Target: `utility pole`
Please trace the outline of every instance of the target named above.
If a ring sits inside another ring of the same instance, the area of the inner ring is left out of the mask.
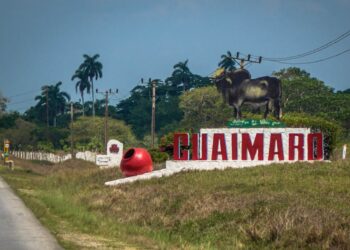
[[[108,134],[108,91],[106,91],[105,94],[105,129],[104,127],[105,135],[105,141],[106,149],[106,153],[107,155],[107,150]]]
[[[236,62],[238,63],[237,61],[239,61],[240,68],[243,69],[245,68],[243,67],[250,63],[258,63],[260,64],[262,60],[262,59],[261,55],[257,60],[253,60],[251,59],[251,55],[249,54],[248,53],[247,57],[240,57],[240,53],[238,52],[237,52],[235,57],[231,57],[235,60],[237,60]],[[246,62],[248,63],[245,63]]]
[[[49,127],[49,114],[48,99],[48,86],[45,86],[46,103],[46,113],[47,127]]]
[[[74,114],[74,109],[73,102],[71,102],[70,105],[71,121],[71,143],[70,141],[71,145],[71,152],[72,158],[76,158],[74,156],[74,145],[73,134],[73,130]]]
[[[104,95],[105,97],[105,114],[104,131],[104,139],[105,151],[107,155],[107,151],[108,135],[108,109],[109,95],[113,94],[117,94],[118,92],[118,88],[114,93],[111,89],[104,91],[106,92],[98,92],[98,89],[96,89],[96,93],[99,93]]]
[[[154,148],[155,134],[155,109],[156,91],[156,81],[154,80],[152,80],[152,112],[151,129],[151,144],[152,148]]]

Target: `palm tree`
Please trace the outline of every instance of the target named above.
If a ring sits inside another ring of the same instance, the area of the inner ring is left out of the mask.
[[[230,51],[227,51],[227,54],[225,54],[221,55],[221,59],[222,59],[218,64],[219,67],[224,68],[225,71],[232,71],[236,69],[235,65],[236,63]]]
[[[171,85],[178,87],[178,86],[182,86],[184,92],[185,91],[188,89],[193,77],[193,75],[187,66],[188,60],[185,60],[187,61],[177,63],[173,66],[174,70],[171,77],[167,78],[166,81],[167,83],[171,83]]]
[[[83,118],[85,115],[85,106],[84,95],[85,89],[88,94],[90,93],[91,85],[88,79],[88,77],[84,72],[80,70],[76,70],[75,74],[72,76],[71,80],[73,80],[76,78],[78,78],[78,82],[77,80],[75,87],[77,93],[79,88],[79,90],[82,100],[82,106]]]
[[[49,127],[50,121],[50,120],[53,121],[54,128],[56,125],[56,118],[58,114],[63,114],[65,110],[67,102],[70,100],[70,96],[67,92],[61,91],[60,92],[60,87],[62,84],[62,82],[59,82],[54,85],[45,85],[42,87],[42,91],[41,95],[35,97],[35,98],[38,102],[35,107],[37,110],[38,108],[42,115],[42,113],[44,106],[46,109],[46,114],[47,124]]]
[[[0,116],[3,115],[4,111],[5,113],[6,107],[6,103],[8,103],[8,99],[3,96],[1,92],[0,93]]]
[[[91,94],[92,92],[92,100],[93,104],[92,109],[93,116],[95,116],[95,110],[94,103],[95,105],[94,91],[95,93],[93,79],[97,80],[98,78],[102,78],[102,72],[103,64],[96,60],[99,58],[99,54],[95,54],[95,55],[91,57],[85,54],[83,56],[85,59],[83,63],[80,66],[78,70],[84,72],[84,73],[88,78],[91,84],[92,89]]]

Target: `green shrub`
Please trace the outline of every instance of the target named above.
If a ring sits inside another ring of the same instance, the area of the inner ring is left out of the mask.
[[[335,148],[338,140],[342,131],[342,127],[335,121],[326,120],[325,118],[314,116],[308,114],[302,113],[289,113],[285,115],[281,120],[287,127],[302,128],[310,128],[312,132],[322,132],[324,137],[324,148],[325,158],[329,159]],[[160,145],[161,151],[167,152],[171,155],[172,154],[172,150],[168,152],[167,150],[169,147],[170,149],[173,144],[174,133],[172,132],[163,136],[160,141]],[[249,113],[245,113],[244,119],[250,119],[261,120],[261,115]],[[271,120],[277,121],[277,119],[271,116],[268,118]],[[230,119],[229,121],[234,121],[234,119]]]
[[[320,117],[312,116],[307,114],[301,113],[288,113],[281,119],[286,125],[288,127],[303,127],[310,128],[314,132],[322,132],[324,137],[325,151],[325,158],[329,158],[336,146],[336,144],[342,129],[340,125],[333,121],[330,121]]]
[[[43,141],[39,141],[37,145],[37,149],[40,151],[47,152],[53,152],[54,150],[54,146],[52,142]]]
[[[72,135],[73,135],[74,142],[77,148],[83,148],[95,151],[103,152],[104,146],[104,124],[105,120],[100,117],[79,117],[71,126]],[[110,118],[108,120],[108,137],[111,139],[116,139],[124,143],[124,147],[126,148],[134,146],[138,144],[138,142],[132,132],[131,128],[122,121]]]
[[[165,147],[164,148],[169,145],[172,145],[174,140],[174,132],[170,132],[165,135],[161,137],[159,146],[161,147]]]
[[[324,137],[324,148],[325,158],[328,159],[333,152],[335,148],[340,136],[342,131],[342,127],[335,121],[327,120],[324,118],[318,116],[314,116],[304,113],[288,113],[283,116],[281,120],[287,127],[302,128],[310,128],[312,132],[322,132]],[[250,113],[245,113],[245,119],[254,119],[259,120],[261,119],[261,115],[254,114]],[[277,121],[277,119],[271,115],[268,117],[270,121],[271,120]]]
[[[157,149],[151,149],[147,151],[150,153],[150,154],[152,158],[153,163],[160,163],[164,162],[169,159],[169,155],[167,153],[163,152],[161,152]]]

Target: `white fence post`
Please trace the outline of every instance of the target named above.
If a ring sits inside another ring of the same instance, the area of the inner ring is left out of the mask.
[[[342,157],[342,159],[345,160],[346,158],[347,145],[345,143],[343,146]]]

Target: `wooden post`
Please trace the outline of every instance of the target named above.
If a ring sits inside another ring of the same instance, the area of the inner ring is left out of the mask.
[[[45,89],[46,95],[46,113],[47,127],[49,127],[49,114],[48,99],[48,87],[47,85]]]
[[[244,61],[246,60],[242,59],[240,61],[240,69],[244,69]]]
[[[74,114],[74,110],[73,103],[72,101],[70,105],[71,119],[71,155],[72,159],[75,158],[74,155],[74,145],[73,134],[73,130]]]
[[[96,90],[96,93],[103,94],[105,97],[105,114],[104,137],[105,151],[107,155],[107,153],[108,133],[108,111],[109,95],[117,94],[118,93],[118,89],[117,88],[115,92],[110,89],[105,91],[106,92],[99,92],[97,88]]]
[[[108,91],[106,91],[105,96],[105,150],[107,155],[108,151],[107,153],[108,150],[107,148],[108,138]]]
[[[155,81],[152,81],[152,112],[151,129],[151,144],[152,148],[154,148],[155,136],[155,107],[156,91],[156,85]]]

